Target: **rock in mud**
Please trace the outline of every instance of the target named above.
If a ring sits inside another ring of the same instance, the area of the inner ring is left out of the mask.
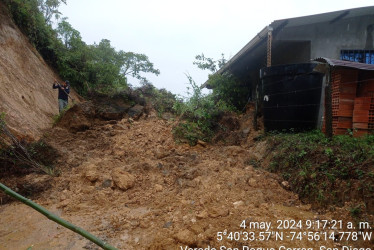
[[[163,190],[163,186],[159,184],[155,184],[154,188],[156,192],[161,192]]]
[[[95,114],[94,106],[93,106],[91,102],[84,102],[75,105],[71,108],[67,110],[61,118],[61,119],[57,124],[57,126],[65,128],[74,133],[78,132],[85,131],[91,127],[92,125],[92,121],[91,121]]]
[[[184,229],[186,230],[181,231],[174,235],[174,239],[183,244],[185,244],[189,246],[196,246],[197,242],[197,238],[195,234],[189,230],[188,229]]]
[[[71,202],[71,200],[69,199],[68,199],[61,201],[57,206],[57,208],[64,208],[70,204]]]
[[[247,136],[250,132],[250,128],[248,127],[242,130],[243,135]]]
[[[108,179],[104,180],[102,184],[102,188],[105,188],[112,187],[112,180]]]
[[[229,210],[226,208],[220,207],[222,208],[218,207],[214,207],[212,208],[208,211],[209,215],[209,217],[214,218],[221,217],[225,217],[229,215]]]
[[[174,117],[172,113],[166,112],[164,112],[161,116],[162,119],[166,120],[170,120]]]
[[[252,187],[257,187],[257,182],[254,178],[250,178],[248,181],[248,185]]]
[[[91,182],[94,182],[98,180],[99,179],[99,175],[97,171],[95,166],[93,165],[89,165],[91,166],[88,166],[87,170],[84,175],[85,178]]]
[[[205,210],[203,211],[196,215],[198,216],[195,216],[199,219],[204,219],[208,217],[209,215],[207,211]]]
[[[171,152],[162,147],[157,147],[154,153],[154,154],[157,159],[161,159],[166,157],[170,155]]]
[[[282,187],[286,189],[287,190],[291,189],[290,188],[289,182],[285,181],[284,181],[282,182],[281,183]]]
[[[96,117],[105,120],[121,120],[126,114],[131,106],[129,102],[125,100],[124,96],[120,94],[115,95],[111,96],[104,94],[97,93],[95,92],[96,93],[91,93],[90,99],[94,102],[94,106],[96,107]]]
[[[136,105],[129,109],[128,111],[128,115],[135,120],[139,119],[141,115],[142,115],[144,111],[144,107],[138,104],[136,104]]]
[[[163,228],[170,228],[172,226],[173,222],[169,221],[170,222],[166,222],[163,226]]]
[[[233,203],[235,209],[237,209],[242,206],[244,206],[244,202],[242,201],[238,201]]]
[[[207,145],[207,143],[203,141],[199,140],[197,141],[197,145],[202,145],[200,146],[206,147]]]
[[[118,188],[125,191],[135,186],[135,177],[129,173],[119,168],[117,168],[113,170],[111,175],[114,183]]]

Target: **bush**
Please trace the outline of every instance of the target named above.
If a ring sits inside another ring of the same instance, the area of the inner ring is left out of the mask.
[[[138,96],[140,96],[145,99],[146,103],[150,104],[157,112],[160,117],[164,112],[175,113],[174,107],[174,103],[177,101],[176,97],[177,96],[163,88],[162,89],[158,89],[148,82],[143,82],[141,86],[137,88],[133,89],[133,93]]]
[[[235,108],[237,110],[243,110],[250,96],[250,89],[247,85],[243,84],[236,78],[232,74],[228,73],[221,74],[216,74],[210,75],[206,85],[213,90],[213,96],[216,101],[220,100]]]
[[[191,145],[192,146],[196,145],[198,140],[207,141],[209,141],[211,137],[212,133],[212,131],[203,127],[200,127],[199,124],[193,122],[185,121],[181,121],[173,130],[173,134],[175,138],[178,143],[187,143]]]
[[[170,92],[165,89],[156,89],[152,103],[159,116],[166,112],[171,113],[175,113],[174,107],[175,103],[176,101],[177,103],[176,95]]]
[[[195,56],[196,61],[192,63],[202,70],[208,70],[212,73],[209,78],[205,85],[208,89],[212,89],[213,91],[214,100],[217,102],[220,100],[229,105],[236,108],[236,110],[243,110],[248,101],[251,96],[250,86],[246,83],[241,82],[238,78],[234,77],[231,73],[227,72],[219,74],[217,70],[221,69],[225,65],[227,61],[223,53],[221,58],[217,60],[207,57],[203,54]]]
[[[334,136],[331,141],[321,131],[312,131],[312,132],[292,134],[271,134],[269,137],[270,150],[277,153],[272,156],[272,161],[269,167],[270,171],[281,173],[286,180],[290,182],[291,186],[300,196],[300,198],[308,200],[310,202],[315,202],[322,206],[333,204],[343,205],[347,200],[360,199],[367,203],[374,198],[373,192],[374,188],[374,135],[370,135],[360,138],[354,138],[348,135],[344,135]],[[346,190],[350,190],[352,185],[355,186],[354,192],[350,191],[350,196],[346,197],[338,192],[344,193]]]
[[[201,89],[194,81],[191,76],[187,76],[192,90],[191,96],[187,100],[179,99],[179,101],[175,102],[174,107],[175,112],[183,119],[173,130],[174,138],[178,141],[182,142],[186,141],[191,145],[195,145],[198,140],[206,141],[210,141],[214,133],[214,129],[217,127],[219,118],[226,112],[235,110],[232,106],[228,105],[223,100],[216,101],[212,94],[204,95]]]

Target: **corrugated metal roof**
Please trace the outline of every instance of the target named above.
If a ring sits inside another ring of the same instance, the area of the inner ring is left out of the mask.
[[[312,61],[315,61],[329,64],[330,66],[337,67],[342,67],[353,68],[363,70],[374,70],[374,65],[372,64],[367,64],[355,62],[341,60],[335,59],[326,58],[320,57],[322,58],[317,58]]]

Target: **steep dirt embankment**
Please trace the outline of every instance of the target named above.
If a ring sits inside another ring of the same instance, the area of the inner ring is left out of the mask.
[[[41,136],[42,130],[51,126],[52,116],[58,113],[57,94],[57,90],[52,90],[52,84],[55,78],[58,78],[45,62],[28,40],[13,22],[4,4],[0,1],[0,112],[6,112],[6,121],[8,125],[16,134],[37,139]]]

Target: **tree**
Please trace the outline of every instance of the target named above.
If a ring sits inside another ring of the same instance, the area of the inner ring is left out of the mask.
[[[127,85],[127,77],[130,76],[137,78],[142,82],[150,82],[141,73],[152,73],[157,75],[161,74],[159,70],[154,68],[154,64],[150,62],[147,56],[143,54],[139,54],[131,52],[126,52],[121,50],[118,52],[112,47],[109,40],[103,39],[98,45],[96,44],[90,46],[90,53],[92,57],[90,58],[89,62],[90,82],[93,82],[100,86],[114,85],[118,88],[122,88]]]
[[[62,3],[66,4],[66,0],[36,0],[38,1],[38,5],[40,10],[43,14],[45,18],[46,23],[50,24],[51,22],[52,17],[55,16],[56,19],[58,19],[61,13],[58,10],[58,9],[61,4]]]
[[[86,87],[84,83],[88,82],[87,63],[89,56],[88,46],[83,42],[80,33],[72,27],[70,23],[68,23],[67,18],[64,18],[58,25],[56,29],[57,35],[57,40],[54,45],[54,49],[56,52],[57,56],[56,60],[57,64],[57,68],[61,77],[69,80],[79,93],[84,95]]]
[[[214,73],[226,64],[227,60],[225,58],[223,53],[220,55],[222,56],[221,59],[215,60],[214,59],[205,57],[203,53],[200,55],[195,56],[196,61],[193,62],[194,65],[197,65],[197,67],[203,70],[208,70]]]
[[[111,46],[110,41],[106,39],[102,39],[99,44],[96,44],[89,46],[89,58],[87,64],[87,69],[89,76],[89,82],[93,85],[98,87],[103,90],[108,90],[115,86],[118,88],[123,88],[127,86],[127,81],[126,77],[122,75],[121,70],[123,63],[117,51]]]
[[[160,73],[161,72],[159,70],[154,68],[154,64],[150,62],[148,57],[146,55],[142,54],[136,54],[138,53],[120,51],[119,53],[119,57],[122,64],[121,71],[123,75],[127,76],[131,76],[136,78],[144,82],[149,82],[146,78],[141,75],[141,73],[151,73],[156,75],[157,77]]]
[[[58,35],[58,36],[67,49],[81,46],[83,43],[80,33],[80,32],[74,29],[68,21],[67,23],[67,18],[63,18],[61,22],[59,22],[56,30]]]

